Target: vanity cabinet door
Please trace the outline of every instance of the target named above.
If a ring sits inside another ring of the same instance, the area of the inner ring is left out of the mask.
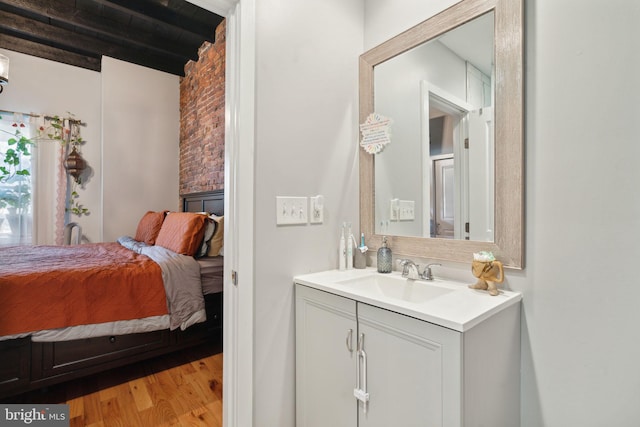
[[[369,399],[366,414],[363,409],[363,403],[359,403],[359,427],[418,426],[461,426],[461,349],[462,337],[460,333],[430,323],[358,302],[358,333],[363,336],[363,348],[366,354],[366,374]]]
[[[356,306],[355,301],[303,286],[297,284],[295,288],[296,296],[296,427],[357,427],[357,409],[353,392],[355,384],[356,362],[355,348],[357,339]]]

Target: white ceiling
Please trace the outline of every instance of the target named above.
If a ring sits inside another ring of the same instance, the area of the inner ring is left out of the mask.
[[[462,58],[470,62],[488,76],[492,76],[492,70],[494,54],[494,13],[488,13],[442,35],[438,40]]]

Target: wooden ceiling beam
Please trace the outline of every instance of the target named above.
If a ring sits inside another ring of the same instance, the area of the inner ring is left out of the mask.
[[[70,7],[68,2],[57,0],[2,0],[0,4],[8,5],[21,15],[17,10],[26,10],[25,16],[36,15],[52,20],[50,24],[55,24],[55,20],[99,34],[107,39],[114,40],[123,45],[133,45],[139,48],[152,50],[162,55],[174,55],[178,53],[182,55],[187,59],[197,59],[197,51],[200,45],[181,43],[163,36],[142,31],[137,28],[111,21],[106,21],[103,17]]]
[[[101,59],[74,53],[64,50],[10,35],[0,32],[0,47],[9,50],[29,55],[79,67],[94,71],[101,71]]]
[[[99,71],[103,55],[177,75],[184,76],[184,65],[190,60],[198,60],[198,54],[203,41],[214,41],[216,28],[224,18],[183,0],[0,0],[0,40],[2,47],[35,56]]]
[[[46,45],[75,54],[96,58],[99,62],[102,55],[109,56],[121,60],[158,69],[178,75],[184,75],[184,65],[187,60],[183,57],[155,55],[151,53],[137,49],[133,49],[108,43],[102,40],[89,37],[61,28],[51,26],[38,21],[16,15],[0,10],[0,32],[17,37]]]
[[[170,2],[157,2],[140,0],[136,1],[124,0],[93,0],[106,6],[119,9],[135,15],[139,18],[153,22],[154,21],[168,25],[193,36],[190,36],[202,42],[202,40],[215,41],[215,30],[217,26],[223,18],[208,11],[200,12],[207,13],[208,21],[215,20],[215,25],[192,18],[182,13],[182,8],[177,7]]]

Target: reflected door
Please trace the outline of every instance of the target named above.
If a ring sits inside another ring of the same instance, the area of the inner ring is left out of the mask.
[[[469,113],[469,147],[468,151],[469,163],[469,236],[471,240],[494,242],[494,188],[495,184],[494,177],[494,137],[493,108],[488,107]]]
[[[435,237],[440,238],[454,238],[454,223],[455,213],[454,190],[455,178],[454,161],[453,157],[434,160],[434,207]]]

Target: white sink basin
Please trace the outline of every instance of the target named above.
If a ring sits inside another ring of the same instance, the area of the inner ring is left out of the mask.
[[[381,297],[418,304],[426,302],[450,293],[455,290],[438,286],[426,281],[405,279],[399,276],[373,275],[368,276],[349,279],[337,282],[339,283],[359,290],[365,290],[372,292],[379,293]]]
[[[386,274],[377,273],[373,267],[365,269],[332,270],[296,276],[294,282],[360,302],[378,307],[416,318],[462,332],[468,330],[493,314],[521,300],[521,294],[504,290],[497,296],[490,296],[487,291],[468,289],[468,285],[476,280],[469,271],[469,281],[463,283],[447,279],[437,278],[433,281],[403,279],[399,271]]]

